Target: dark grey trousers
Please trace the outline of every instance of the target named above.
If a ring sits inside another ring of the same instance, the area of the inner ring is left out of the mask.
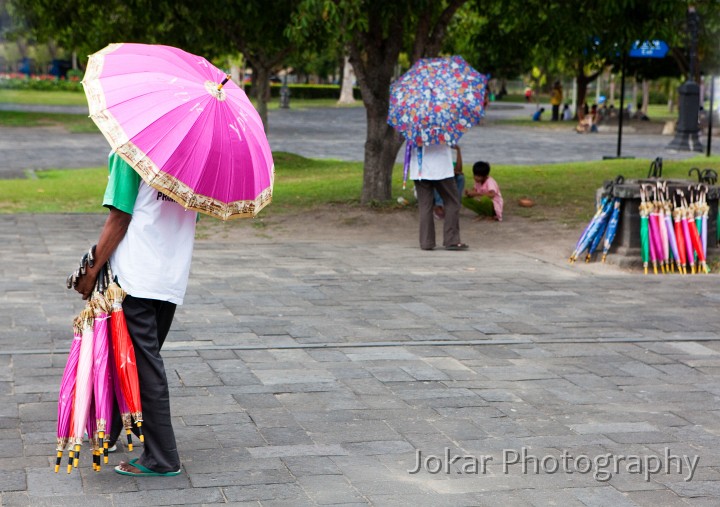
[[[459,221],[460,203],[457,187],[454,177],[450,177],[442,180],[414,180],[418,201],[420,230],[419,235],[421,249],[431,249],[436,246],[435,229],[433,216],[434,196],[433,189],[437,190],[444,202],[445,216],[443,226],[443,246],[455,245],[460,243]]]
[[[176,304],[156,300],[137,298],[127,295],[123,303],[123,308],[128,328],[134,347],[138,372],[143,413],[142,431],[144,435],[144,451],[138,460],[139,464],[156,472],[176,471],[181,467],[171,420],[169,393],[168,383],[160,350],[167,336],[175,313]],[[117,440],[122,425],[116,408],[116,413],[113,419],[111,441]]]

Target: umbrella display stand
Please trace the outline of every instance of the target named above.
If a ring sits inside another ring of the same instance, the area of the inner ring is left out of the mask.
[[[626,268],[642,267],[644,272],[693,274],[710,272],[710,265],[719,253],[720,237],[718,201],[720,197],[720,187],[716,185],[718,178],[717,172],[712,169],[691,169],[687,175],[697,174],[697,181],[662,178],[662,158],[658,157],[651,163],[647,178],[643,179],[626,180],[620,175],[613,181],[606,181],[596,194],[597,211],[583,231],[570,257],[571,264],[583,258],[588,263],[596,257],[596,252],[602,244],[602,262],[610,254],[614,263]]]
[[[667,193],[675,199],[678,195],[678,191],[687,196],[698,185],[696,181],[669,179],[648,178],[648,179],[627,180],[620,184],[613,184],[608,193],[609,197],[621,199],[622,205],[618,229],[614,244],[610,252],[613,263],[623,267],[632,268],[641,267],[643,263],[641,245],[641,189],[644,185],[656,188],[658,182],[667,186]],[[706,257],[710,257],[720,255],[717,238],[718,228],[718,200],[720,196],[720,186],[714,185],[705,185],[707,190],[706,201],[709,208],[707,215],[706,231],[707,249]],[[604,187],[598,190],[599,198],[604,192]]]

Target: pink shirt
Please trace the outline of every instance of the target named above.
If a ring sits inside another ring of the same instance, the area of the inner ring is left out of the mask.
[[[503,199],[498,184],[493,178],[488,176],[484,184],[480,184],[476,181],[474,184],[474,191],[485,193],[491,191],[495,191],[495,197],[492,199],[493,203],[493,207],[498,220],[502,220],[503,206]]]

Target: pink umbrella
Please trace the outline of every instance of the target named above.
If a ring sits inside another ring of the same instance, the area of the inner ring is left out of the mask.
[[[113,402],[112,393],[112,381],[108,367],[108,323],[109,315],[108,302],[102,294],[96,292],[93,296],[94,315],[93,340],[93,389],[95,410],[94,414],[97,433],[98,447],[102,449],[106,448],[105,435],[108,430],[108,424],[111,419]]]
[[[93,336],[93,324],[94,316],[92,307],[90,302],[81,313],[79,318],[82,324],[82,335],[79,355],[71,432],[70,436],[74,445],[74,455],[71,450],[72,466],[78,467],[79,456],[91,403],[93,382],[92,372]],[[68,474],[72,468],[68,466]]]
[[[71,421],[77,371],[82,335],[81,325],[79,319],[76,319],[74,323],[74,335],[61,383],[58,400],[57,443],[57,452],[55,468],[56,474],[59,470],[63,453],[69,441]]]
[[[275,167],[261,120],[243,90],[205,59],[170,46],[124,43],[110,45],[90,57],[83,83],[88,101],[90,115],[115,151],[133,167],[150,186],[171,197],[185,207],[223,219],[253,216],[271,201]]]

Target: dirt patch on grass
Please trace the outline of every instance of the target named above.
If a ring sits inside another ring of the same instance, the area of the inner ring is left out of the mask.
[[[355,243],[365,246],[373,244],[381,245],[396,244],[399,249],[417,248],[419,253],[417,208],[410,206],[406,208],[380,209],[339,206],[320,207],[301,215],[262,215],[252,220],[244,220],[225,223],[213,220],[201,221],[198,228],[198,239],[206,241],[237,241],[241,236],[259,241],[303,241]],[[475,221],[475,214],[464,208],[461,212],[460,224],[462,241],[469,244],[472,251],[495,251],[519,253],[528,257],[528,262],[540,262],[568,266],[568,258],[585,224],[567,223],[555,220],[539,220],[534,218],[532,211],[526,212],[529,216],[507,215],[502,223],[487,220]],[[618,273],[625,271],[614,264],[587,263],[576,267],[582,271]],[[442,221],[436,221],[437,243],[442,248]]]

